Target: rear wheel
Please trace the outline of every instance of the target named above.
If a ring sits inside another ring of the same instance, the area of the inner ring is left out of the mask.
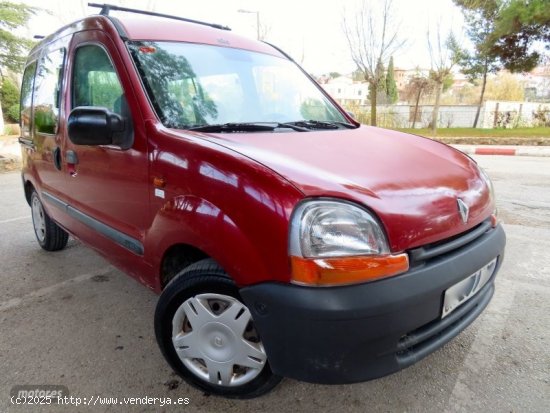
[[[271,372],[263,345],[254,325],[250,311],[240,299],[237,287],[222,269],[210,258],[189,266],[170,282],[160,297],[155,316],[155,330],[158,343],[166,359],[178,374],[191,384],[206,392],[235,398],[250,398],[260,396],[273,388],[282,379]]]
[[[68,241],[68,234],[51,219],[46,213],[36,191],[33,191],[31,195],[31,204],[32,218],[34,230],[38,243],[44,250],[51,251],[55,251],[63,249],[66,245]]]

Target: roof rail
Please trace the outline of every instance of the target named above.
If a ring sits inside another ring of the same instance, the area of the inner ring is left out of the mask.
[[[146,15],[165,18],[187,22],[197,24],[203,25],[223,30],[231,30],[228,26],[200,21],[166,14],[159,13],[136,9],[128,8],[110,4],[88,3],[89,7],[101,8],[100,15],[109,16],[109,12],[112,10]]]

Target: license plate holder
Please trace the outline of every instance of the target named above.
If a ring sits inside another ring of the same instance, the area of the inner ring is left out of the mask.
[[[469,300],[478,292],[483,288],[492,276],[496,268],[497,258],[495,258],[474,273],[450,287],[445,292],[441,318],[444,318],[457,308]]]

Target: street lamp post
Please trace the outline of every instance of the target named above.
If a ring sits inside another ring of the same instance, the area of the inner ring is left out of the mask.
[[[259,11],[254,11],[242,9],[237,10],[239,11],[237,12],[242,13],[256,14],[256,22],[257,36],[257,40],[260,40],[260,15]]]

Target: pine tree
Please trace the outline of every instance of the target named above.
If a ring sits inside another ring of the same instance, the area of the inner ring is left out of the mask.
[[[387,72],[386,79],[386,90],[388,103],[395,104],[398,100],[398,93],[394,75],[394,66],[393,55],[390,59]]]
[[[384,68],[384,65],[380,60],[377,66],[378,79],[379,79],[377,87],[377,101],[382,104],[384,104],[388,102],[387,98],[386,81],[386,76]]]

